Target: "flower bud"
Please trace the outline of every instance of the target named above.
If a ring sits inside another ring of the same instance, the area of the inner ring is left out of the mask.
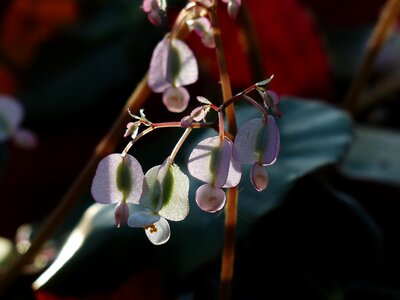
[[[118,228],[122,227],[120,226],[126,224],[129,216],[129,208],[128,204],[124,201],[120,201],[116,206],[114,211],[115,219],[116,224]]]
[[[180,123],[182,128],[187,128],[191,126],[193,122],[193,118],[190,116],[186,116],[181,119],[181,123]]]

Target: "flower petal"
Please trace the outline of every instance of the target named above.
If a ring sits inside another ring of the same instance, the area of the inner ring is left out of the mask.
[[[91,192],[93,197],[97,202],[105,204],[122,202],[124,200],[133,203],[138,203],[143,189],[144,174],[138,161],[133,156],[126,154],[123,158],[121,154],[115,153],[107,156],[101,160],[97,168],[91,187]]]
[[[12,137],[14,143],[19,147],[25,149],[31,149],[35,148],[38,144],[39,142],[37,136],[32,130],[25,128],[18,128],[14,133]]]
[[[1,142],[9,138],[19,126],[22,121],[24,115],[24,111],[22,106],[19,101],[7,95],[0,95],[0,142]]]
[[[235,159],[243,163],[252,164],[258,161],[264,165],[269,165],[275,162],[279,152],[280,142],[279,131],[273,116],[269,115],[266,125],[260,118],[251,120],[244,123],[240,128],[235,138],[233,155]]]
[[[189,212],[189,179],[179,168],[179,167],[173,164],[164,163],[161,167],[158,175],[158,179],[161,184],[163,192],[163,204],[159,214],[165,218],[172,221],[180,221],[186,218]]]
[[[227,180],[232,150],[232,142],[225,137],[222,144],[220,144],[219,135],[214,137],[207,138],[202,141],[194,148],[189,157],[188,168],[190,174],[194,177],[204,182],[212,184],[215,187],[221,187],[225,184]]]
[[[196,59],[191,49],[187,45],[186,43],[181,40],[177,39],[173,39],[169,45],[168,54],[166,80],[172,85],[177,87],[181,86],[185,86],[193,83],[197,81],[198,77],[198,67]]]
[[[148,170],[145,175],[145,182],[144,187],[143,194],[139,202],[141,206],[145,207],[154,212],[158,212],[161,208],[162,204],[162,195],[160,183],[157,179],[157,175],[159,171],[161,165],[157,165]]]
[[[232,154],[229,166],[227,179],[225,185],[224,183],[223,188],[227,188],[234,187],[238,185],[241,179],[242,170],[241,163],[235,160]]]
[[[145,232],[150,241],[155,245],[160,245],[165,243],[169,240],[170,236],[170,228],[169,224],[167,220],[161,217],[159,220],[145,229]]]
[[[148,78],[148,84],[152,91],[159,93],[164,91],[164,90],[172,85],[167,81],[167,66],[168,56],[170,45],[169,39],[167,35],[163,40],[158,43],[153,52],[150,64]]]
[[[216,188],[208,184],[204,184],[199,187],[196,192],[196,202],[201,209],[208,212],[212,213],[218,211],[224,207],[226,201],[226,197],[224,191],[220,188]]]
[[[179,113],[179,112],[183,112],[187,107],[189,102],[190,96],[187,90],[183,87],[169,87],[164,91],[162,101],[169,111]]]

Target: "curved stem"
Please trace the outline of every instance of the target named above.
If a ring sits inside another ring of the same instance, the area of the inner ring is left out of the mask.
[[[352,114],[357,110],[358,102],[360,95],[370,76],[376,56],[384,43],[392,27],[395,23],[400,12],[400,0],[388,0],[382,10],[379,18],[367,43],[366,53],[354,80],[351,85],[343,103],[343,108]]]
[[[96,168],[100,160],[105,156],[113,152],[119,142],[124,128],[129,121],[130,116],[126,113],[129,107],[134,111],[138,111],[145,101],[151,92],[147,84],[147,74],[138,85],[127,101],[119,116],[112,127],[98,145],[95,150],[91,158],[62,199],[60,203],[47,219],[41,227],[33,240],[29,249],[22,255],[18,257],[9,265],[0,281],[0,295],[17,279],[20,274],[23,267],[30,262],[40,249],[45,242],[52,236],[65,219],[69,213],[79,200],[81,195],[85,192],[93,177]]]

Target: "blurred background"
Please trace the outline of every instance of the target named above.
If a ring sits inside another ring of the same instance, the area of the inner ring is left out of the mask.
[[[291,184],[274,194],[280,195],[255,217],[248,220],[237,244],[234,289],[234,299],[400,299],[398,212],[400,196],[400,122],[397,113],[400,108],[400,29],[398,21],[378,54],[370,77],[360,98],[360,105],[350,114],[340,109],[363,58],[367,41],[386,1],[378,0],[262,0],[245,0],[241,20],[250,20],[265,78],[275,74],[270,87],[282,97],[307,103],[317,101],[325,106],[341,115],[331,120],[313,121],[316,116],[291,113],[283,127],[298,130],[305,124],[314,131],[329,121],[329,132],[340,132],[343,118],[351,118],[352,125],[346,136],[356,137],[340,148],[341,154],[289,179],[278,165],[270,183],[290,180]],[[170,27],[185,1],[168,1],[167,17],[159,28],[152,26],[141,9],[141,0],[1,0],[0,8],[0,94],[11,95],[20,101],[25,110],[23,125],[37,133],[39,144],[33,150],[22,149],[11,142],[0,144],[0,281],[4,270],[18,251],[23,252],[43,220],[52,212],[92,155],[96,146],[111,126],[138,83],[146,73],[153,49]],[[94,202],[88,191],[51,241],[43,249],[39,262],[29,267],[10,289],[5,299],[215,299],[218,291],[219,255],[202,248],[189,250],[199,260],[173,282],[164,279],[175,271],[150,261],[140,261],[132,249],[156,255],[155,261],[173,259],[176,265],[190,265],[191,254],[187,253],[179,259],[171,251],[153,248],[141,235],[137,243],[129,228],[118,231],[105,222],[111,240],[95,238],[100,232],[88,233],[88,249],[78,253],[50,283],[33,292],[30,285],[54,260],[71,231],[76,227],[85,211]],[[263,77],[253,72],[247,55],[255,49],[248,49],[240,22],[231,19],[226,12],[226,4],[221,2],[219,11],[222,34],[233,90],[237,93]],[[197,57],[200,71],[200,80],[188,88],[192,95],[202,95],[221,101],[213,49],[204,49],[195,35],[190,35],[186,41]],[[143,139],[134,154],[146,170],[164,157],[178,136],[175,132],[173,139],[159,134],[156,150],[151,139]],[[164,108],[159,94],[152,94],[144,106],[146,114],[151,121],[178,120],[185,114],[171,114]],[[317,144],[309,146],[306,154],[299,154],[299,160],[307,161],[323,147]],[[121,130],[121,143],[116,151],[121,151],[126,143]],[[116,241],[130,238],[129,247]],[[180,239],[170,247],[190,242]],[[223,216],[219,215],[216,222],[220,224]]]

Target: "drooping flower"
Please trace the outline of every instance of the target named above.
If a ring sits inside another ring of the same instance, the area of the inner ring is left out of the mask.
[[[142,168],[138,161],[132,156],[128,154],[124,156],[118,153],[114,153],[107,156],[100,161],[97,167],[95,175],[92,182],[91,193],[96,202],[104,204],[117,204],[115,211],[115,219],[117,227],[119,227],[127,222],[127,219],[129,215],[129,209],[126,203],[139,203],[140,198],[143,190],[143,186],[144,176]]]
[[[206,183],[198,188],[196,192],[196,202],[200,208],[208,212],[215,212],[223,208],[226,200],[225,194],[222,188],[227,188],[236,186],[240,182],[241,174],[241,164],[232,158],[232,152],[233,144],[226,136],[221,143],[219,136],[204,139],[194,148],[189,157],[188,168],[190,174],[194,177]]]
[[[267,121],[260,118],[250,120],[241,125],[235,138],[233,154],[235,159],[245,164],[252,164],[251,181],[256,189],[260,191],[266,188],[268,184],[268,174],[263,172],[262,167],[263,167],[273,164],[276,160],[279,153],[280,145],[280,138],[278,128],[274,118],[272,115],[268,115]]]
[[[180,169],[167,158],[162,165],[155,166],[146,172],[144,190],[143,194],[138,204],[133,206],[134,211],[128,219],[128,225],[131,227],[143,227],[147,236],[153,244],[158,245],[165,243],[170,237],[170,227],[167,220],[174,221],[180,221],[186,218],[189,211],[189,179]]]
[[[19,101],[11,96],[7,95],[0,95],[0,143],[10,139],[18,146],[22,148],[29,149],[34,148],[38,144],[38,140],[36,134],[31,130],[25,128],[21,128],[21,124],[24,117],[24,110],[22,106]]]
[[[168,34],[163,40],[159,42],[154,51],[150,62],[148,82],[150,89],[157,93],[164,93],[163,101],[167,108],[172,111],[176,111],[177,107],[173,101],[169,101],[172,91],[175,93],[179,92],[181,101],[178,111],[182,111],[186,108],[188,101],[187,95],[189,95],[184,86],[191,84],[197,81],[198,77],[198,67],[197,62],[193,53],[187,45],[182,40],[176,39],[170,39]],[[180,88],[180,89],[171,90],[171,88]]]

